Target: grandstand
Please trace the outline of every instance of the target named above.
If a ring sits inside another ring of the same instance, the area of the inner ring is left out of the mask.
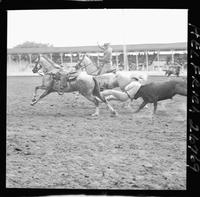
[[[113,49],[113,56],[112,60],[114,66],[119,67],[122,69],[134,70],[161,71],[165,68],[170,65],[179,64],[183,67],[182,70],[186,69],[182,66],[187,64],[187,43],[180,42],[182,43],[148,44],[138,44],[134,45],[132,44],[126,45],[126,53],[128,61],[128,67],[125,67],[124,53],[124,49],[123,45],[110,45]],[[30,67],[30,64],[36,55],[42,54],[46,54],[50,58],[57,63],[64,65],[68,69],[73,66],[78,60],[78,53],[87,53],[93,61],[97,64],[99,64],[98,57],[103,55],[97,46],[76,46],[72,47],[57,47],[35,48],[15,48],[7,49],[7,75],[28,75],[32,74]]]

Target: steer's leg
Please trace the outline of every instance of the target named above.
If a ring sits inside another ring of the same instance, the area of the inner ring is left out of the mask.
[[[154,101],[154,109],[153,113],[156,114],[157,105],[157,101]]]
[[[134,113],[138,113],[143,107],[144,109],[144,106],[148,103],[145,101],[143,101],[141,105],[139,107]]]

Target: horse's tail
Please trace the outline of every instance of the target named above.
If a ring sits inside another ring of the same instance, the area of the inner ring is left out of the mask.
[[[100,93],[100,87],[98,82],[94,76],[93,79],[95,84],[93,92],[93,95],[98,97],[98,98],[104,102],[106,102],[105,98],[102,97]]]

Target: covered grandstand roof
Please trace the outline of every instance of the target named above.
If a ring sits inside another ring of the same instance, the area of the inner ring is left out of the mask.
[[[32,53],[60,53],[87,52],[100,52],[100,49],[97,47],[99,46],[77,46],[73,47],[57,47],[37,48],[15,48],[7,49],[7,54],[13,54]],[[127,51],[143,51],[145,50],[154,51],[161,50],[159,51],[176,50],[187,50],[187,43],[185,42],[180,42],[178,43],[172,43],[152,44],[130,44],[126,45]],[[123,45],[111,45],[113,49],[114,52],[123,52]]]

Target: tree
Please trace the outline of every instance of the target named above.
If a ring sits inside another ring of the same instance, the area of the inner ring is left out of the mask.
[[[48,43],[47,44],[41,43],[39,43],[27,41],[21,44],[16,45],[14,48],[43,48],[52,47],[54,46]]]

